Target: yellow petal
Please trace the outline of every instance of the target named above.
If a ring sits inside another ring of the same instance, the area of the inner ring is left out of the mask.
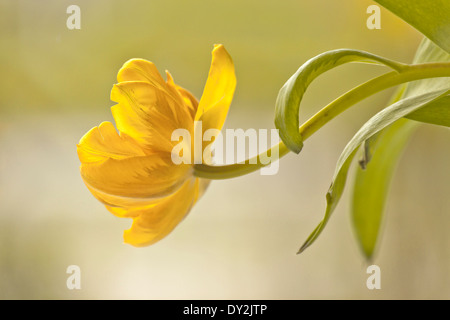
[[[167,95],[172,97],[172,99],[177,100],[180,98],[176,89],[175,86],[168,85],[169,81],[173,83],[173,79],[171,77],[168,73],[168,80],[166,83],[163,79],[156,67],[152,62],[142,59],[132,59],[127,61],[119,71],[117,78],[118,82],[137,81],[142,81],[147,82],[156,88],[166,93]]]
[[[79,143],[77,146],[77,151],[79,158],[82,163],[90,162],[103,161],[109,158],[116,159],[123,159],[138,156],[145,156],[147,153],[142,149],[138,143],[125,134],[119,135],[111,122],[102,122],[99,127],[94,127],[81,138]]]
[[[178,92],[184,101],[185,104],[188,108],[191,115],[192,119],[194,119],[198,106],[198,101],[194,96],[194,95],[187,90],[180,86],[174,83],[174,81],[170,73],[166,70],[167,79],[167,83],[169,87],[170,85],[174,90],[178,91]]]
[[[204,131],[211,128],[221,130],[226,118],[233,96],[236,84],[236,80],[233,62],[230,56],[223,46],[224,45],[215,45],[215,46],[212,52],[212,60],[207,81],[196,113],[195,120],[204,122],[202,124]]]
[[[102,191],[93,187],[86,183],[85,183],[88,189],[93,195],[95,198],[105,205],[105,206],[110,212],[119,217],[134,217],[139,215],[135,213],[129,208],[149,206],[161,201],[165,196],[161,197],[153,197],[144,198],[128,197],[116,195],[109,194]]]
[[[77,149],[81,163],[80,171],[84,181],[92,193],[103,203],[114,206],[121,206],[128,205],[135,198],[147,205],[150,200],[162,197],[173,192],[179,187],[190,174],[192,167],[184,164],[176,165],[172,162],[171,153],[143,151],[135,141],[124,134],[118,135],[111,123],[105,122],[98,127],[92,129],[80,140]]]
[[[155,205],[141,208],[138,216],[134,218],[131,228],[124,232],[124,242],[139,247],[150,245],[160,240],[166,236],[180,223],[190,210],[195,201],[196,194],[198,194],[199,184],[198,179],[194,178],[186,181],[180,189],[176,192]]]
[[[125,134],[119,135],[110,122],[103,122],[100,126],[92,129],[82,137],[76,148],[81,162],[80,171],[85,184],[94,196],[106,205],[115,207],[138,206],[148,205],[173,192],[180,186],[190,173],[191,168],[186,165],[176,165],[172,163],[170,153],[157,152],[142,149],[138,143]]]
[[[142,212],[150,209],[162,201],[165,201],[166,198],[153,199],[152,201],[139,201],[139,199],[126,199],[122,198],[123,201],[121,206],[111,206],[106,203],[106,208],[112,213],[117,216],[122,218],[126,217],[130,218],[134,218],[140,215]],[[204,193],[209,185],[211,180],[197,178],[197,187],[196,187],[193,199],[194,203],[198,201]]]
[[[174,192],[192,173],[192,166],[183,164],[176,165],[172,162],[171,155],[166,153],[162,153],[149,156],[144,156],[128,158],[119,160],[110,158],[104,161],[82,163],[80,170],[84,182],[93,190],[98,190],[104,194],[110,195],[113,200],[116,197],[147,199],[149,200],[165,196]],[[120,205],[120,203],[104,200],[113,205]],[[99,198],[104,198],[100,193]]]
[[[188,108],[178,93],[176,99],[166,93],[168,91],[161,90],[147,82],[139,81],[128,81],[114,85],[111,94],[111,99],[119,104],[112,107],[112,113],[119,131],[125,133],[144,146],[149,149],[170,152],[178,142],[171,141],[172,132],[176,129],[182,128],[192,132],[193,122]]]
[[[151,203],[150,205],[134,207],[127,208],[129,207],[113,207],[106,205],[105,207],[112,213],[116,216],[122,218],[134,218],[139,216],[143,210],[144,207],[148,208],[153,205]]]
[[[156,67],[152,62],[142,59],[131,59],[126,62],[119,71],[117,77],[118,82],[133,81],[142,81],[147,82],[151,84],[155,87],[161,90],[166,90],[166,84]]]

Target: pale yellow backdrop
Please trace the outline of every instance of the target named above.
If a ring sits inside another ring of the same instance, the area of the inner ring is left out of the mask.
[[[375,2],[366,0],[268,1],[155,0],[107,1],[50,1],[0,0],[0,230],[0,299],[386,299],[450,298],[450,210],[449,129],[424,125],[417,133],[406,151],[395,176],[388,204],[381,245],[374,262],[381,267],[382,290],[371,291],[366,288],[366,264],[356,244],[348,212],[348,191],[319,240],[299,257],[295,252],[320,220],[325,208],[325,196],[339,155],[348,140],[369,117],[385,105],[392,91],[381,93],[342,115],[309,140],[300,155],[289,155],[281,160],[279,174],[272,176],[251,175],[226,181],[215,181],[201,200],[170,236],[153,246],[138,249],[122,243],[122,233],[132,221],[114,217],[87,191],[80,177],[75,144],[87,130],[105,120],[111,120],[109,93],[118,70],[127,59],[138,57],[154,61],[161,72],[168,68],[177,82],[200,97],[208,71],[213,43],[223,43],[235,61],[238,87],[226,124],[227,128],[273,128],[274,103],[279,89],[305,60],[325,51],[340,48],[362,49],[404,62],[410,62],[422,37],[419,33],[384,9],[381,13],[381,30],[368,30],[366,8]],[[304,100],[303,119],[353,86],[383,72],[381,66],[349,65],[330,72],[313,83]],[[81,30],[68,30],[66,9],[72,3],[81,7]],[[81,267],[81,290],[68,290],[66,269],[70,264]]]

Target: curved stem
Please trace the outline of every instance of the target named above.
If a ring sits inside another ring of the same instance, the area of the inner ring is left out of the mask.
[[[304,141],[312,135],[331,120],[352,106],[368,97],[381,91],[400,84],[417,80],[440,77],[450,77],[450,63],[426,63],[424,64],[411,65],[400,72],[393,71],[370,80],[354,88],[333,101],[322,109],[300,126],[299,131]],[[258,170],[267,165],[260,161],[260,158],[268,152],[266,151],[257,156],[242,163],[217,166],[212,166],[204,164],[199,164],[194,166],[194,175],[198,177],[217,180],[238,177]],[[270,152],[277,149],[280,158],[289,153],[289,150],[282,141],[277,145],[271,147]]]

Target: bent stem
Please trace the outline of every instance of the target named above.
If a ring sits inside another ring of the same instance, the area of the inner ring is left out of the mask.
[[[379,92],[400,84],[423,79],[442,77],[450,77],[450,63],[426,63],[422,64],[411,65],[400,72],[393,71],[370,80],[354,88],[333,101],[322,109],[300,126],[299,131],[304,141],[306,140],[322,127],[334,118],[355,104]],[[274,150],[278,149],[278,159],[290,152],[283,141],[266,151],[252,158],[240,163],[219,166],[202,164],[194,165],[194,175],[197,177],[215,180],[219,180],[233,178],[245,175],[256,171],[269,164],[261,162],[261,157],[269,152],[272,155]]]

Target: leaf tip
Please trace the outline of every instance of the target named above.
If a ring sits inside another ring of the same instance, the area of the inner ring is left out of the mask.
[[[372,263],[374,259],[374,249],[373,247],[369,248],[365,247],[362,246],[362,253],[367,263]]]
[[[308,249],[309,245],[308,241],[304,243],[297,252],[296,254],[298,255],[305,251],[307,247]]]
[[[303,148],[303,142],[301,142],[299,143],[294,145],[294,144],[289,145],[288,148],[292,151],[297,154],[299,154]]]
[[[280,138],[289,150],[297,154],[299,154],[301,151],[303,147],[303,139],[302,135],[298,132],[298,127],[295,131],[293,130],[289,130],[292,132],[289,132],[282,126],[276,121],[275,120],[275,125],[278,130],[279,130],[279,134]]]

